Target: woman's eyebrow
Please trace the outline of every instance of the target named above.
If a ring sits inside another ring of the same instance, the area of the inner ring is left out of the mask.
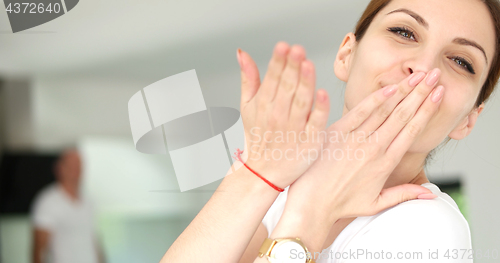
[[[387,15],[399,12],[402,12],[407,14],[414,18],[418,23],[427,29],[429,29],[429,26],[425,19],[421,17],[421,16],[414,12],[405,8],[401,8],[392,11],[386,14]],[[485,58],[486,62],[486,64],[488,64],[488,60],[485,52],[483,48],[477,43],[471,40],[470,40],[463,38],[454,38],[453,43],[461,45],[466,45],[474,47],[480,50],[483,54]]]
[[[425,19],[424,19],[419,15],[412,11],[405,8],[399,8],[401,9],[397,9],[386,14],[387,15],[398,12],[402,12],[407,14],[414,18],[416,21],[427,29],[429,28],[429,26]]]
[[[483,54],[485,58],[486,62],[486,64],[488,64],[488,60],[485,52],[483,48],[477,43],[471,40],[470,40],[463,38],[455,38],[452,42],[461,45],[465,45],[472,46],[480,50]]]

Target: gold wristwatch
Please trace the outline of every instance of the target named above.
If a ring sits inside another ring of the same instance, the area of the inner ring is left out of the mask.
[[[259,251],[259,257],[266,256],[270,263],[316,263],[313,259],[311,254],[303,243],[299,238],[284,238],[274,239],[266,238],[263,243]]]

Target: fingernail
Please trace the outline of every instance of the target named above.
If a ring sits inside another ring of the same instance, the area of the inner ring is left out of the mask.
[[[444,87],[442,86],[440,86],[436,88],[433,92],[431,100],[436,103],[436,102],[440,101],[443,96]]]
[[[417,199],[433,199],[437,197],[435,194],[421,194],[417,196]]]
[[[409,86],[413,88],[415,88],[424,78],[426,73],[420,72],[415,74],[410,78],[409,82]]]
[[[386,87],[385,86],[383,94],[388,97],[389,97],[395,94],[398,87],[398,85],[391,85]]]
[[[291,53],[290,55],[293,60],[298,62],[299,61],[303,58],[302,52],[299,47],[294,47],[293,49],[292,47]]]
[[[325,102],[326,100],[326,93],[325,95],[322,91],[321,93],[321,90],[318,90],[317,94],[317,98],[319,101],[320,102]]]
[[[426,84],[429,86],[433,87],[437,82],[439,78],[440,74],[440,70],[438,69],[433,69],[428,75],[426,80]]]
[[[239,47],[237,50],[237,59],[241,69],[243,69],[243,65],[241,57],[241,50]]]
[[[300,69],[303,76],[308,77],[310,75],[311,71],[309,66],[307,60],[306,60],[301,63],[301,69]]]
[[[286,42],[282,42],[277,45],[276,46],[275,52],[281,57],[286,59],[287,54],[289,51],[289,47],[287,43]]]

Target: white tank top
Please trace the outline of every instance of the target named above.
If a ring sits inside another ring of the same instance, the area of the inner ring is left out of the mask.
[[[384,210],[373,216],[358,217],[345,227],[332,244],[320,255],[316,255],[316,263],[376,262],[427,262],[440,263],[444,262],[465,263],[471,263],[474,255],[472,249],[469,225],[461,213],[453,199],[447,194],[442,192],[435,184],[429,183],[421,184],[439,197],[432,200],[410,200]],[[270,208],[262,221],[267,229],[269,235],[276,226],[283,212],[288,192],[288,187],[278,197]]]

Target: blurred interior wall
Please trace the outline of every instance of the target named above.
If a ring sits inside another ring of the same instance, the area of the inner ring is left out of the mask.
[[[132,94],[161,78],[148,78],[108,77],[82,74],[80,75],[46,75],[34,77],[31,81],[19,80],[8,80],[4,82],[3,94],[5,106],[5,145],[12,149],[36,149],[42,151],[56,151],[74,144],[82,135],[104,135],[129,137],[132,146],[127,109],[127,103]],[[439,180],[451,176],[460,175],[463,180],[470,207],[470,223],[474,248],[482,251],[500,249],[500,227],[497,223],[500,216],[500,192],[496,189],[500,183],[500,168],[498,164],[500,157],[500,143],[498,139],[500,108],[500,102],[497,91],[494,97],[486,104],[486,108],[479,118],[475,129],[469,137],[457,143],[452,142],[444,149],[436,154],[436,161],[429,166],[431,180]],[[219,72],[208,74],[199,70],[198,74],[208,106],[226,106],[238,108],[239,103],[239,73],[237,67],[231,69],[221,68]],[[342,106],[343,84],[332,76],[331,61],[325,60],[334,51],[308,50],[308,55],[317,66],[318,88],[326,88],[332,100],[330,123],[340,117]],[[262,54],[269,54],[256,48],[253,53],[261,54],[262,58],[257,60],[258,65],[262,72],[267,68],[267,61]],[[475,262],[491,262],[484,258]],[[165,73],[164,77],[180,72]]]
[[[34,128],[34,112],[33,103],[35,99],[33,93],[30,81],[26,79],[10,79],[5,81],[4,79],[2,91],[4,116],[2,136],[5,143],[4,145],[7,150],[23,151],[24,150],[33,150],[35,133]]]

